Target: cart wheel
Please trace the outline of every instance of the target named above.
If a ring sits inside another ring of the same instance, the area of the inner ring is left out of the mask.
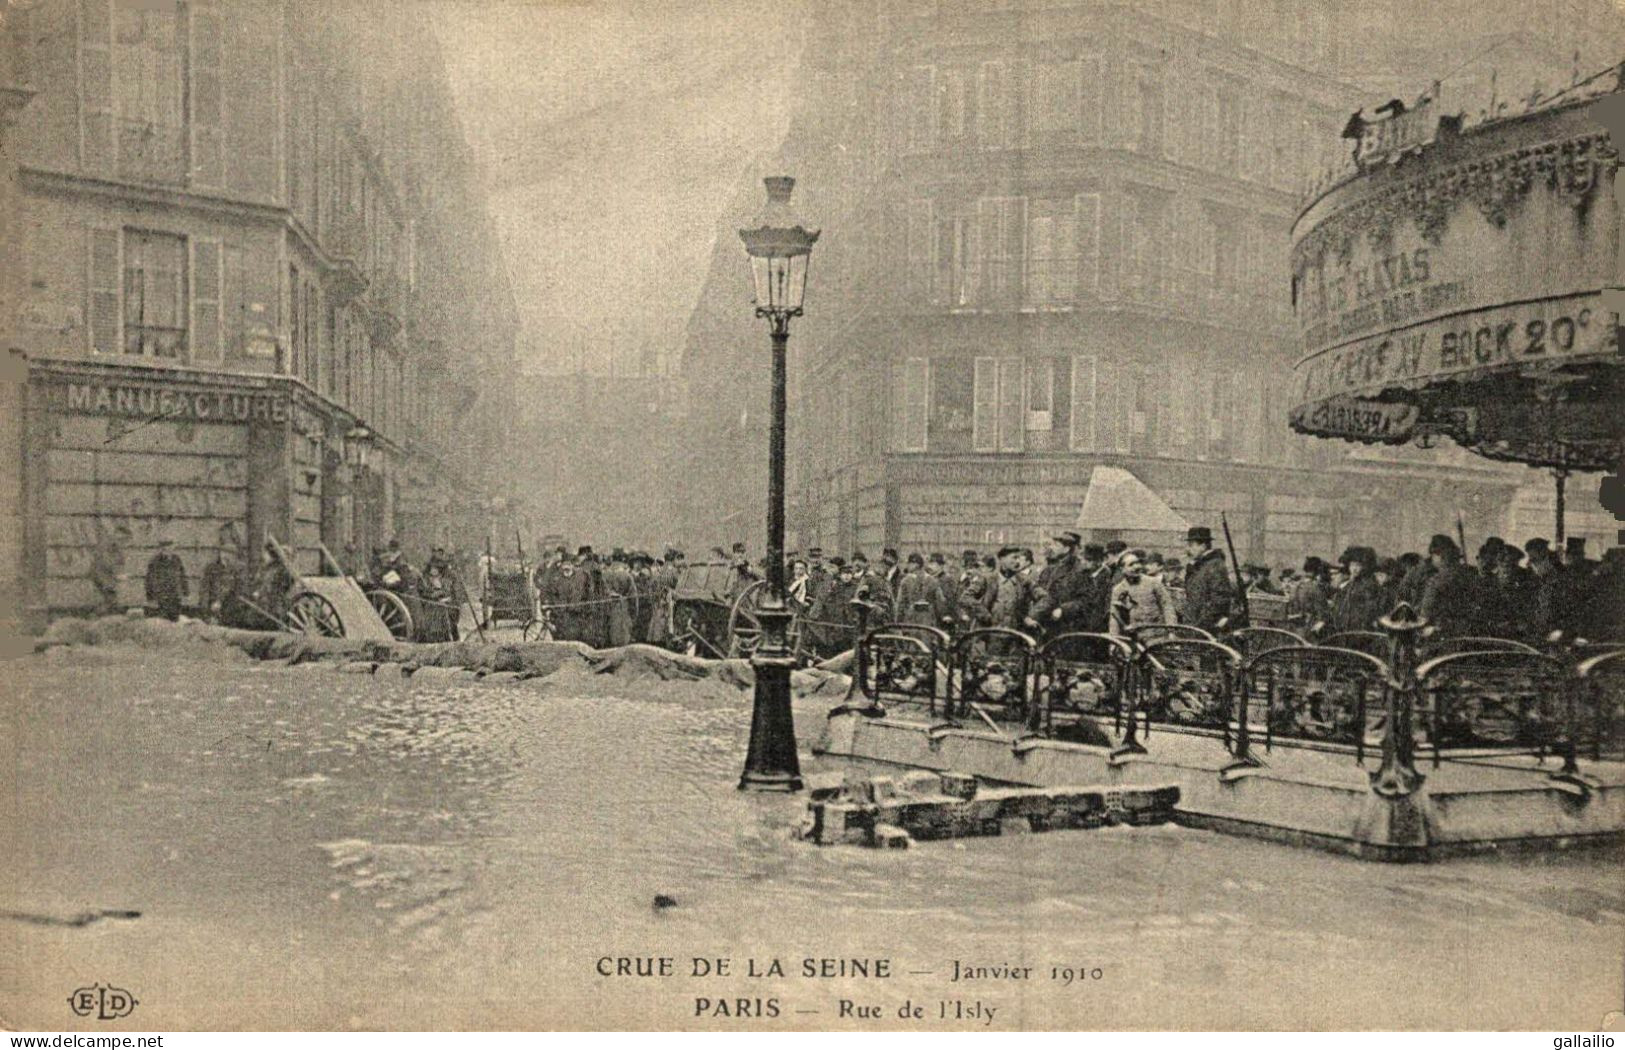
[[[540,641],[544,632],[545,624],[544,620],[533,618],[527,618],[523,624],[521,631],[522,641]]]
[[[415,626],[409,609],[404,600],[390,590],[378,589],[368,592],[368,599],[391,634],[397,640],[412,641]]]
[[[298,594],[291,602],[287,616],[287,622],[296,632],[325,637],[344,637],[342,622],[336,609],[324,596],[307,590]]]
[[[733,657],[748,657],[754,653],[760,641],[761,625],[754,612],[765,593],[766,581],[757,581],[744,590],[733,603],[728,622],[728,656]]]

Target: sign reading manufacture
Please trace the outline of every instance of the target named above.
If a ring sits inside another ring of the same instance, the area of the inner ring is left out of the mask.
[[[287,422],[290,402],[285,395],[271,392],[249,392],[169,383],[150,384],[90,381],[54,384],[49,387],[49,403],[55,411],[161,419],[169,418],[199,422]]]

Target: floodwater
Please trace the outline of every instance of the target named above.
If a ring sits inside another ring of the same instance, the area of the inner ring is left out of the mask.
[[[1621,1024],[1625,961],[1625,872],[1615,851],[1394,867],[1180,828],[1108,829],[917,845],[907,852],[811,847],[792,838],[806,801],[737,793],[750,696],[718,683],[627,682],[570,669],[525,683],[387,681],[320,668],[261,665],[220,652],[64,649],[7,664],[0,730],[0,1025],[23,1029],[672,1027],[755,1028],[1532,1028],[1582,1032]],[[138,1005],[117,1021],[74,1016],[69,993],[97,982],[130,991]],[[797,722],[804,753],[832,699],[798,701]]]

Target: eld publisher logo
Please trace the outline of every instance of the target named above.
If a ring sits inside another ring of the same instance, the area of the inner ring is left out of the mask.
[[[94,1017],[98,1020],[112,1020],[128,1016],[139,1002],[130,992],[107,985],[97,984],[76,990],[69,998],[69,1004],[75,1014],[81,1017]]]

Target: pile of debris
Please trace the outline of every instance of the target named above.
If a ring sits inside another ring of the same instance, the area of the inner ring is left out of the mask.
[[[848,775],[839,783],[813,788],[801,837],[820,845],[853,844],[884,848],[906,848],[915,840],[988,836],[1123,824],[1135,826],[1168,823],[1181,794],[1177,785],[1105,787],[985,787],[967,773],[909,771],[901,777]]]

